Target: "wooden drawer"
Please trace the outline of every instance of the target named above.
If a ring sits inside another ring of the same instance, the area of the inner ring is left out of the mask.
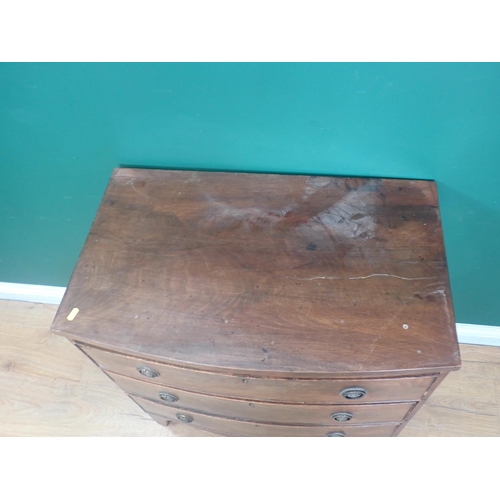
[[[341,433],[348,437],[376,436],[388,437],[393,435],[399,424],[390,423],[375,425],[341,426],[343,425],[329,426],[290,425],[267,424],[229,419],[206,415],[190,411],[182,411],[178,409],[158,404],[136,396],[130,396],[140,406],[154,419],[162,425],[166,425],[167,421],[182,422],[179,417],[192,419],[191,423],[185,423],[185,425],[194,425],[199,428],[221,435],[259,437],[324,437],[331,433]]]
[[[416,403],[395,403],[352,405],[312,405],[253,402],[245,400],[231,399],[194,393],[141,381],[109,372],[106,372],[124,392],[152,400],[163,405],[217,416],[262,422],[289,424],[334,425],[338,422],[331,416],[337,414],[337,418],[342,419],[341,413],[347,413],[352,416],[350,420],[343,422],[343,425],[350,425],[385,422],[401,422]],[[177,398],[177,401],[164,401],[159,397],[159,393]]]
[[[103,369],[131,377],[165,384],[170,387],[208,394],[226,396],[254,401],[272,401],[286,403],[325,403],[356,404],[374,402],[419,401],[436,378],[433,376],[412,377],[398,378],[349,380],[343,379],[279,379],[233,376],[176,367],[172,365],[162,364],[119,354],[87,346],[78,346]],[[367,392],[363,399],[347,400],[341,396],[340,391],[350,387],[363,387]],[[155,372],[155,378],[143,376],[138,370],[144,367]]]

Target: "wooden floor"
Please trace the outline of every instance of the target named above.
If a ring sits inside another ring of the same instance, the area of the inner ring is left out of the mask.
[[[0,300],[0,436],[208,436],[212,435],[181,424],[169,427],[162,427],[151,419],[90,361],[65,339],[52,334],[48,330],[58,306]],[[500,347],[461,345],[462,369],[449,375],[403,431],[400,436],[500,436]]]

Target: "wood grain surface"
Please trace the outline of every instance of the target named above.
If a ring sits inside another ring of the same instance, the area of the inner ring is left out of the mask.
[[[296,403],[338,403],[363,404],[368,402],[413,401],[420,400],[437,377],[429,376],[377,379],[340,379],[261,378],[236,376],[175,367],[163,364],[150,362],[134,357],[126,356],[86,346],[79,347],[103,369],[135,378],[165,383],[172,387],[208,394],[248,399],[253,400]],[[341,396],[341,391],[350,387],[363,387],[368,393],[361,399],[347,400]],[[153,380],[141,375],[137,369],[144,366],[155,370],[158,375]]]
[[[115,169],[53,325],[54,331],[71,335],[90,344],[199,368],[277,375],[294,373],[361,374],[442,368],[457,369],[460,362],[435,183],[427,181],[369,179],[136,169]],[[80,311],[70,322],[67,317],[75,307]]]
[[[277,424],[260,423],[217,417],[190,411],[180,411],[174,408],[161,405],[139,397],[131,396],[134,400],[158,422],[163,425],[177,422],[179,418],[189,418],[192,422],[181,424],[185,427],[198,426],[202,429],[222,435],[227,436],[256,437],[324,437],[333,432],[341,432],[347,437],[369,437],[373,436],[384,437],[391,437],[398,427],[397,423],[386,423],[378,425],[351,425],[333,424],[329,426],[316,426]]]
[[[350,421],[344,425],[403,421],[415,403],[360,404],[356,405],[342,404],[334,405],[328,404],[316,405],[269,403],[209,396],[136,380],[113,373],[107,373],[121,389],[130,394],[134,395],[176,408],[184,409],[224,417],[244,419],[255,421],[274,423],[332,425],[336,422],[331,416],[340,412],[349,412],[352,417]],[[159,393],[165,393],[179,398],[174,402],[165,402],[160,398]]]
[[[161,427],[145,413],[112,381],[93,363],[64,338],[52,334],[49,329],[58,306],[9,301],[0,301],[0,436],[212,436],[210,433],[183,424]],[[500,348],[466,345],[461,344],[462,370],[449,374],[403,431],[400,436],[500,436]]]

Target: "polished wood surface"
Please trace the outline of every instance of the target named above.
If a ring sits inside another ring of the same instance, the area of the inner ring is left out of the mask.
[[[326,404],[320,405],[287,404],[269,403],[209,396],[137,380],[114,373],[106,372],[120,388],[129,394],[152,400],[157,403],[176,408],[184,409],[219,416],[263,422],[277,423],[331,425],[336,423],[331,416],[340,413],[350,413],[353,417],[343,425],[351,425],[384,422],[401,422],[416,403],[405,403],[365,404],[351,405],[347,404],[335,405]],[[160,398],[160,393],[166,394],[176,397],[178,401],[166,402]]]
[[[209,432],[182,424],[165,427],[159,425],[136,405],[115,383],[66,339],[52,334],[49,329],[58,306],[0,300],[0,436],[213,436]],[[463,365],[461,370],[450,373],[401,433],[401,437],[414,436],[500,436],[500,348],[468,345],[460,345]]]
[[[214,395],[236,397],[253,400],[298,403],[341,403],[360,404],[370,402],[415,401],[420,399],[435,380],[435,376],[375,379],[294,379],[244,377],[180,368],[114,353],[85,346],[78,347],[105,370],[144,380],[152,380],[173,387]],[[366,396],[358,400],[346,400],[339,392],[350,387],[361,387],[367,390]],[[137,369],[144,366],[155,370],[158,376],[152,379],[141,375]]]
[[[398,424],[362,425],[342,425],[318,426],[273,424],[249,422],[211,416],[191,411],[184,411],[158,404],[136,396],[130,397],[159,423],[165,425],[176,422],[181,418],[189,418],[193,422],[181,424],[185,426],[196,426],[213,433],[230,436],[263,437],[324,437],[333,432],[341,432],[347,437],[368,437],[372,436],[389,437],[395,433]]]
[[[285,376],[296,374],[353,374],[374,375],[402,371],[445,371],[458,368],[460,364],[435,183],[426,181],[367,179],[134,169],[117,169],[113,174],[54,323],[53,330],[97,346],[180,365],[223,371],[246,370],[250,374]],[[79,311],[71,322],[66,318],[76,307]]]

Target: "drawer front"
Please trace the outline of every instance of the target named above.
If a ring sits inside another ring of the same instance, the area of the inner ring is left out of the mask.
[[[106,372],[115,382],[122,389],[129,394],[153,400],[160,404],[175,408],[190,410],[212,415],[261,422],[291,424],[336,425],[340,422],[345,425],[386,422],[401,422],[416,403],[395,403],[352,405],[312,405],[269,403],[232,399],[190,392],[141,381],[109,372]]]
[[[180,422],[200,428],[216,434],[231,436],[268,437],[324,437],[331,433],[340,433],[348,437],[367,437],[372,436],[389,437],[394,434],[399,424],[344,426],[322,426],[266,424],[229,419],[206,415],[190,411],[184,411],[152,402],[139,397],[131,396],[134,401],[155,420],[165,426],[167,421]],[[189,424],[185,420],[190,420]]]
[[[157,363],[94,348],[80,345],[81,349],[99,365],[102,369],[142,380],[146,380],[176,388],[208,394],[260,401],[270,401],[286,403],[343,403],[356,404],[374,402],[419,401],[435,379],[435,376],[408,377],[402,378],[353,380],[337,379],[279,379],[235,376],[175,367],[171,365]],[[362,388],[367,394],[359,399],[345,399],[340,392],[349,388]]]

